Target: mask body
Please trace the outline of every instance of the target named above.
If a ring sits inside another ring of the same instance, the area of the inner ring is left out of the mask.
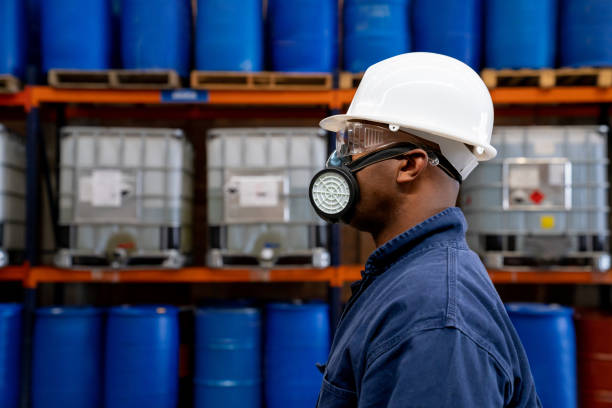
[[[350,223],[360,196],[359,184],[355,174],[366,167],[378,162],[399,157],[419,147],[410,143],[401,143],[394,146],[381,150],[371,152],[355,160],[350,156],[338,157],[337,150],[332,153],[326,163],[326,168],[318,172],[311,181],[309,189],[309,196],[311,204],[318,215],[327,222],[334,223],[341,222]]]

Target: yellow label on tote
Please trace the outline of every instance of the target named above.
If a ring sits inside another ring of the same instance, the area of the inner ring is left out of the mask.
[[[554,216],[546,215],[540,217],[540,225],[542,229],[554,229],[555,225],[555,220]]]

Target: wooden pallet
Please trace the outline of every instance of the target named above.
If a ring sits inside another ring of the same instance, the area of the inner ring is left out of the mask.
[[[111,87],[111,70],[75,70],[53,69],[48,72],[48,82],[50,86],[58,88],[71,88],[94,89],[103,89]]]
[[[563,87],[574,86],[587,86],[608,87],[612,87],[612,68],[562,68],[558,69],[520,69],[516,70],[508,69],[499,70],[485,69],[482,71],[481,76],[487,87],[491,89],[505,87],[530,87],[551,88],[557,86]]]
[[[49,71],[48,76],[48,81],[50,86],[58,88],[103,89],[168,89],[179,88],[181,85],[179,75],[173,70],[74,70],[54,69]]]
[[[194,89],[223,89],[246,90],[250,89],[269,90],[326,90],[332,88],[332,78],[331,74],[323,73],[292,73],[270,72],[238,72],[216,71],[193,71],[191,74],[191,87]]]
[[[339,78],[339,89],[348,89],[357,88],[362,78],[364,73],[341,72]]]
[[[121,89],[174,89],[181,87],[181,81],[177,72],[173,70],[115,70],[111,72],[111,87]]]
[[[6,74],[2,74],[0,77],[0,94],[8,94],[17,93],[21,89],[20,82],[15,76]]]

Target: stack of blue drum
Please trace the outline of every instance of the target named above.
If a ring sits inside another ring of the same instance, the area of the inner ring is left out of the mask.
[[[111,68],[113,39],[113,32],[111,2],[107,0],[92,0],[85,2],[77,0],[46,0],[41,3],[42,68],[44,72],[53,69],[65,69],[98,70]],[[187,75],[190,69],[191,9],[189,0],[122,0],[120,6],[121,57],[123,67],[130,69],[173,69],[183,76]]]
[[[112,307],[107,310],[90,307],[45,307],[37,310],[34,331],[32,389],[32,408],[75,408],[79,407],[106,408],[150,407],[155,408],[175,408],[178,402],[179,342],[178,309],[172,306],[158,305]],[[321,303],[272,303],[265,308],[265,318],[258,308],[239,306],[207,307],[196,310],[193,385],[195,407],[260,408],[313,407],[316,401],[322,378],[315,364],[325,363],[329,349],[330,334],[327,304]],[[19,393],[19,375],[21,327],[21,308],[17,305],[0,305],[0,332],[5,333],[0,344],[0,378],[6,379],[1,384],[0,407],[17,408]]]
[[[89,307],[48,307],[37,310],[34,332],[32,386],[32,408],[57,408],[100,407],[116,408],[142,406],[158,408],[175,408],[177,403],[178,371],[178,330],[177,309],[171,306],[126,306],[112,308],[106,313],[101,309]]]
[[[321,383],[321,375],[316,367],[316,363],[324,363],[327,358],[330,337],[327,305],[319,303],[300,304],[286,303],[272,303],[265,308],[265,320],[258,309],[246,307],[203,308],[196,312],[195,370],[194,377],[194,407],[199,408],[221,406],[225,408],[260,408],[311,407],[315,405]]]
[[[173,69],[185,78],[191,69],[214,71],[334,72],[337,68],[359,73],[377,61],[409,51],[435,52],[458,58],[476,70],[483,66],[491,68],[545,68],[559,66],[611,66],[612,59],[612,3],[607,0],[436,0],[345,0],[341,11],[336,0],[268,0],[265,10],[260,0],[165,0],[47,0],[39,2],[40,11],[43,73],[53,68],[87,70],[116,68],[139,69]],[[0,72],[22,76],[26,65],[26,2],[17,0],[0,0],[0,23],[6,30],[0,41]]]

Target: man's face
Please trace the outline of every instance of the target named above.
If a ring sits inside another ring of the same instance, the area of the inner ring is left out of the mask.
[[[394,198],[397,194],[397,189],[396,176],[398,161],[394,159],[390,159],[373,164],[356,173],[356,177],[359,184],[360,195],[356,205],[354,214],[350,221],[350,225],[360,230],[370,232],[374,229],[382,227],[392,208],[391,204]]]

